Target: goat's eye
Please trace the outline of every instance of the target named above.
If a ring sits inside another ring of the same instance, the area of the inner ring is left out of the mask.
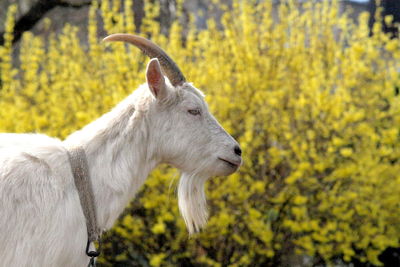
[[[192,115],[197,116],[195,115],[200,115],[201,114],[200,109],[191,109],[187,111]]]

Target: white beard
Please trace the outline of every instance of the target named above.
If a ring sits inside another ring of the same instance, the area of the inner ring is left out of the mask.
[[[188,230],[190,235],[197,232],[206,225],[208,216],[206,197],[204,189],[204,184],[208,177],[205,177],[197,174],[193,174],[183,173],[180,179],[178,187],[178,198],[179,208]]]

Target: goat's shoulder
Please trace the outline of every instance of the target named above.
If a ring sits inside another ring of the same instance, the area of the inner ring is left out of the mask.
[[[79,198],[76,192],[66,150],[60,140],[43,135],[25,134],[0,134],[0,215],[0,257],[2,262],[0,266],[44,266],[43,263],[50,263],[55,259],[68,258],[64,255],[77,255],[78,260],[84,257],[83,250],[86,230],[83,217],[80,211]],[[25,257],[18,255],[17,251],[23,251],[33,263],[28,264]],[[60,244],[57,249],[53,250],[52,244]],[[68,265],[62,261],[58,260],[62,267]],[[74,264],[72,260],[68,266],[79,266],[79,264]],[[67,235],[73,231],[75,235]]]
[[[66,166],[68,159],[65,149],[59,139],[49,137],[45,135],[35,134],[0,134],[0,183],[14,181],[18,181],[24,183],[40,182],[46,180],[51,180],[51,183],[65,183],[68,178],[69,170]]]

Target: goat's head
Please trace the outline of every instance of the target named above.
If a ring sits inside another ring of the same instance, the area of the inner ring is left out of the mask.
[[[122,41],[130,43],[138,47],[147,55],[152,58],[148,64],[146,74],[149,95],[152,99],[148,108],[148,120],[151,120],[152,130],[154,134],[153,138],[157,140],[157,151],[163,162],[168,163],[180,169],[183,173],[179,183],[178,194],[180,210],[190,233],[197,231],[206,224],[207,216],[207,210],[204,189],[204,183],[210,176],[229,175],[236,171],[242,163],[241,152],[239,145],[220,125],[210,113],[204,99],[203,93],[188,83],[178,67],[162,49],[147,39],[138,36],[126,34],[114,34],[103,39],[107,41]],[[163,76],[164,72],[168,80]]]

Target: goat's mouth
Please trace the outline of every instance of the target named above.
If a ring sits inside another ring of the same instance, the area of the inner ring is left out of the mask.
[[[229,166],[232,168],[236,169],[239,168],[240,164],[240,162],[229,160],[224,159],[220,157],[218,157],[218,159],[224,162]]]

